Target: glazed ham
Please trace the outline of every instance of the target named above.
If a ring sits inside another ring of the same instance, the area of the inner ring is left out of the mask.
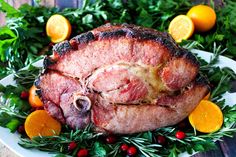
[[[134,133],[151,130],[161,127],[175,124],[186,118],[204,96],[209,92],[209,88],[206,79],[198,75],[199,68],[199,64],[196,59],[191,53],[184,49],[179,47],[167,33],[162,33],[155,30],[126,24],[120,25],[115,25],[107,24],[86,33],[76,36],[69,41],[65,41],[54,46],[53,51],[53,55],[46,57],[44,61],[45,69],[44,71],[36,82],[37,87],[41,89],[41,98],[48,113],[63,123],[67,124],[73,128],[81,129],[92,122],[98,131],[126,134]]]

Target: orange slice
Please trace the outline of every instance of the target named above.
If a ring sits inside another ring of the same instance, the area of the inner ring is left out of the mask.
[[[180,15],[176,17],[175,17],[170,23],[168,30],[171,35],[174,39],[175,41],[179,43],[180,42],[184,39],[185,40],[192,36],[192,35],[194,31],[194,25],[192,21],[188,16],[184,15]]]
[[[188,116],[191,125],[197,130],[204,133],[211,133],[216,131],[220,129],[223,123],[223,115],[221,110],[217,105],[210,101],[206,100],[202,100],[199,104],[189,116],[189,118]]]
[[[33,107],[42,107],[43,105],[43,103],[40,99],[36,92],[37,89],[34,85],[30,88],[29,93],[29,104]]]
[[[69,21],[63,16],[58,14],[56,14],[52,16],[48,19],[46,26],[46,30],[47,34],[51,39],[51,40],[53,43],[57,43],[69,38],[69,37],[71,33],[71,25]]]
[[[26,118],[25,125],[25,130],[27,135],[31,138],[38,136],[48,136],[59,135],[61,130],[61,125],[58,121],[54,119],[44,110],[37,110],[33,112]]]

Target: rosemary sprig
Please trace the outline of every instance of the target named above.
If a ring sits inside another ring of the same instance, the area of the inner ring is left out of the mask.
[[[16,112],[15,108],[17,108],[15,106],[11,107],[5,107],[5,105],[0,104],[0,111],[8,114],[17,118],[23,119],[27,119],[26,118],[28,114],[25,112]]]
[[[6,87],[2,92],[0,89],[0,112],[4,112],[8,114],[17,118],[23,119],[27,119],[26,118],[28,114],[29,105],[27,105],[27,103],[19,98],[19,95],[12,93],[13,92],[6,93],[6,91],[5,90],[10,88],[18,88],[13,86],[10,86]]]
[[[205,71],[209,70],[213,67],[215,67],[215,65],[218,61],[220,55],[224,53],[227,49],[228,48],[226,48],[222,50],[222,46],[221,45],[217,46],[216,45],[215,41],[213,44],[213,52],[212,50],[213,55],[210,59],[210,60],[209,62],[205,62],[202,64],[201,65],[200,69],[201,71]]]
[[[28,88],[31,86],[32,86],[33,83],[38,76],[40,72],[43,69],[40,67],[36,67],[32,65],[29,65],[26,69],[22,69],[16,72],[14,72],[14,79],[15,79],[17,84]]]
[[[68,152],[68,144],[73,141],[78,143],[81,145],[78,147],[85,147],[83,146],[91,147],[91,146],[94,142],[92,141],[96,141],[101,135],[104,135],[101,133],[97,133],[92,130],[92,125],[88,125],[84,130],[71,130],[68,128],[65,129],[65,132],[63,132],[59,135],[61,136],[46,136],[48,137],[42,136],[34,137],[33,139],[23,138],[22,137],[20,143],[18,144],[25,148],[36,148],[43,151],[54,152],[68,154],[72,152]]]
[[[160,150],[157,150],[161,147],[162,147],[161,145],[152,143],[152,142],[145,138],[137,136],[135,137],[124,136],[123,138],[122,136],[122,141],[124,141],[124,143],[132,144],[132,145],[136,146],[141,153],[142,154],[146,157],[161,157],[158,155]]]

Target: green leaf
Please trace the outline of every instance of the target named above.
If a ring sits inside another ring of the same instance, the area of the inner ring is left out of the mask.
[[[205,150],[202,144],[198,143],[194,145],[193,149],[198,152],[199,151],[204,151]]]
[[[14,34],[12,30],[7,27],[0,27],[0,60],[4,62],[5,60],[6,62],[6,56],[7,58],[6,53],[8,48],[9,49],[10,46],[14,45],[13,43],[15,42],[17,38],[15,34]]]
[[[5,25],[4,27],[0,27],[0,39],[3,40],[10,38],[14,38],[17,36],[11,31],[12,30],[7,27]]]
[[[14,118],[10,120],[11,121],[7,123],[6,126],[9,130],[10,129],[11,132],[15,132],[16,131],[18,127],[21,123],[19,119]]]
[[[82,23],[85,24],[92,23],[93,21],[93,15],[89,14],[88,14],[82,18]]]
[[[142,137],[146,139],[151,143],[153,142],[153,137],[151,132],[149,131],[144,133],[143,133]]]
[[[171,150],[170,151],[170,155],[169,153],[168,157],[178,157],[178,155],[177,150],[175,144]]]
[[[152,27],[153,23],[153,20],[151,15],[143,8],[142,8],[140,13],[139,16],[138,18],[137,16],[137,24],[142,25],[146,27]]]
[[[225,106],[223,109],[223,111],[224,115],[223,113],[224,117],[224,126],[227,127],[231,126],[233,122],[234,124],[236,121],[236,103],[235,105],[231,107],[229,106]]]
[[[0,11],[2,11],[8,14],[6,15],[9,17],[10,17],[14,15],[15,16],[17,16],[21,13],[17,12],[19,11],[17,10],[13,7],[3,0],[0,0]]]
[[[222,41],[224,39],[224,35],[222,34],[217,34],[219,35],[215,35],[215,40]]]
[[[100,157],[104,157],[108,154],[107,153],[105,149],[102,145],[101,143],[97,142],[95,142],[94,147],[94,151],[96,156]]]
[[[1,111],[0,114],[0,126],[4,127],[8,124],[7,123],[11,121],[12,117],[11,115],[10,117],[10,115],[6,113]]]

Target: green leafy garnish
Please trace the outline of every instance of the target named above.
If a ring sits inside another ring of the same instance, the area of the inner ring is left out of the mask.
[[[15,132],[18,126],[23,123],[27,116],[29,112],[30,106],[27,101],[21,99],[20,96],[21,91],[25,90],[25,88],[18,86],[19,87],[11,86],[5,86],[7,87],[0,86],[0,126],[8,128],[12,131],[10,132]]]
[[[128,23],[153,28],[162,31],[167,31],[169,23],[174,17],[180,14],[185,14],[193,5],[191,1],[181,0],[174,1],[170,0],[165,1],[161,0],[157,1],[153,0],[130,0],[125,3],[121,0],[93,1],[85,0],[82,8],[76,9],[67,8],[63,10],[38,6],[22,5],[19,9],[15,9],[3,0],[0,0],[0,10],[6,13],[7,19],[6,26],[0,27],[0,78],[1,78],[13,72],[17,86],[0,86],[0,126],[8,128],[11,132],[15,132],[18,126],[24,123],[25,119],[30,112],[30,106],[27,101],[20,99],[20,93],[30,87],[39,73],[41,69],[30,65],[36,60],[40,59],[40,55],[45,54],[49,54],[52,52],[48,49],[51,40],[46,36],[45,27],[47,21],[50,16],[57,13],[66,17],[72,25],[72,36],[90,30],[107,22],[116,23]],[[22,147],[30,149],[35,148],[44,151],[58,153],[57,157],[70,156],[75,156],[78,150],[85,147],[89,149],[89,156],[119,156],[123,155],[120,149],[120,144],[125,143],[135,146],[138,150],[138,156],[154,157],[161,156],[175,157],[184,152],[191,154],[195,151],[200,152],[216,148],[215,141],[220,140],[224,136],[232,137],[236,131],[235,127],[236,117],[236,105],[227,106],[221,98],[222,94],[230,90],[231,86],[231,81],[236,81],[236,74],[229,68],[220,68],[214,65],[218,62],[219,55],[225,55],[232,58],[236,58],[236,41],[234,38],[236,34],[236,2],[229,0],[225,0],[223,8],[215,8],[217,15],[217,22],[215,28],[205,34],[197,33],[190,39],[182,42],[181,46],[188,49],[195,48],[211,51],[214,55],[209,63],[199,58],[201,65],[200,70],[201,74],[208,77],[212,88],[211,95],[211,99],[221,108],[224,115],[224,123],[222,127],[219,131],[208,134],[204,134],[197,132],[192,127],[187,127],[186,131],[187,137],[182,140],[176,139],[175,134],[179,128],[175,126],[160,128],[153,131],[129,135],[117,136],[117,142],[113,144],[108,144],[104,142],[104,135],[101,133],[96,133],[91,125],[83,130],[72,130],[65,125],[60,136],[42,137],[36,137],[31,140],[23,135],[19,143]],[[157,144],[156,135],[161,135],[167,138],[168,145],[163,145]],[[68,144],[73,141],[79,144],[74,151],[68,152]],[[29,65],[28,70],[18,70]]]

